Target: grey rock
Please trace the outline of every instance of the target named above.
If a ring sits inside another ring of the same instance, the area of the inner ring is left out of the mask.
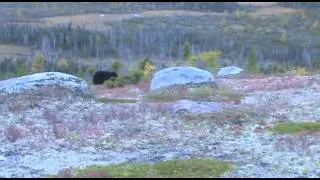
[[[57,72],[44,72],[42,73],[38,73],[34,74],[6,80],[2,81],[0,81],[0,94],[5,94],[22,93],[26,91],[39,89],[40,88],[52,86],[58,86],[69,89],[73,91],[82,93],[86,95],[91,95],[88,85],[81,79],[75,76],[63,73]]]
[[[204,70],[193,67],[187,66],[181,66],[179,67],[172,67],[164,69],[161,70],[156,73],[155,74],[152,80],[151,85],[151,90],[154,90],[163,87],[180,84],[180,85],[189,84],[213,83],[215,82],[213,75],[209,72]]]
[[[229,66],[227,67],[221,68],[218,72],[216,76],[219,77],[227,76],[230,75],[234,75],[239,74],[244,70],[236,66]]]

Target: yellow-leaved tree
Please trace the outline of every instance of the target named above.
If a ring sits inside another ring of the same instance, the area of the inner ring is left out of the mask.
[[[42,72],[44,70],[45,62],[45,58],[42,53],[38,52],[36,55],[36,56],[32,64],[31,68],[31,72],[34,73]]]
[[[216,50],[205,52],[203,53],[198,56],[199,58],[199,60],[201,60],[205,61],[208,65],[214,72],[218,71],[218,70],[220,67],[220,65],[218,61],[221,56],[222,56],[222,52],[219,50],[218,50],[214,49]]]
[[[146,79],[150,79],[152,76],[156,68],[155,65],[149,62],[146,62],[145,64],[143,74],[144,72],[144,78]]]
[[[68,70],[69,66],[68,60],[65,58],[61,58],[57,63],[57,69],[62,72],[66,72]]]
[[[220,65],[218,61],[220,57],[221,57],[223,53],[219,50],[216,50],[215,48],[215,50],[204,52],[200,54],[196,55],[192,55],[188,60],[189,60],[189,64],[192,66],[196,66],[197,61],[204,61],[212,70],[212,71],[216,72],[220,67]]]

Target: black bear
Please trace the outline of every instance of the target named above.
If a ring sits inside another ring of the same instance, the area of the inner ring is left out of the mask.
[[[103,71],[98,71],[94,74],[93,79],[93,84],[103,84],[105,80],[109,80],[112,77],[116,77],[118,76],[117,73],[113,72]]]

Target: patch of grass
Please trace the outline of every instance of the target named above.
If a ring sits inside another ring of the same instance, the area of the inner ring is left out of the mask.
[[[148,93],[144,96],[144,98],[146,101],[157,102],[164,102],[175,101],[186,98],[188,91],[188,90],[187,86],[179,85],[174,85],[176,86],[165,87],[157,89]]]
[[[289,122],[283,122],[278,124],[272,128],[270,128],[270,131],[276,133],[292,133],[290,134],[298,133],[304,131],[309,131],[313,132],[318,131],[320,132],[320,123],[318,122],[303,122],[299,123]]]
[[[205,87],[201,87],[189,88],[187,92],[187,96],[192,98],[192,97],[197,99],[200,98],[200,99],[203,98],[210,97],[213,93],[214,92],[213,88],[208,87],[204,86]]]
[[[102,103],[135,103],[138,101],[134,99],[118,99],[104,98],[100,98],[96,100]]]
[[[240,101],[241,99],[244,95],[238,92],[232,90],[232,89],[225,87],[218,87],[214,93],[214,95],[218,98],[222,99],[226,101]]]
[[[29,56],[31,55],[30,51],[31,53],[31,48],[27,46],[21,46],[6,44],[0,44],[0,57],[11,56],[15,56],[20,55]]]
[[[177,85],[176,86],[167,88],[161,88],[154,91],[150,92],[144,96],[145,101],[158,102],[162,102],[175,101],[183,99],[188,99],[198,101],[240,101],[243,96],[243,95],[228,88],[224,87],[215,87],[203,85],[199,86]]]
[[[181,178],[186,177],[193,178],[198,177],[207,178],[218,177],[224,173],[231,171],[233,168],[232,163],[218,160],[210,159],[203,159],[191,158],[193,159],[179,160],[173,160],[165,161],[154,164],[149,164],[145,163],[141,164],[129,164],[125,163],[105,166],[99,166],[95,165],[87,167],[84,169],[74,169],[74,177],[78,178],[87,177],[91,174],[97,174],[115,178]]]

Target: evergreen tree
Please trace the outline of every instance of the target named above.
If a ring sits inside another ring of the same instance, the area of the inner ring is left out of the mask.
[[[64,58],[61,58],[57,63],[57,67],[58,71],[64,72],[68,72],[69,66],[68,60]]]
[[[189,60],[191,57],[191,53],[189,43],[186,43],[183,48],[184,50],[183,56],[185,60]]]
[[[259,71],[259,67],[257,63],[255,50],[256,49],[252,48],[249,53],[248,61],[247,66],[247,68],[249,72],[258,73]]]

